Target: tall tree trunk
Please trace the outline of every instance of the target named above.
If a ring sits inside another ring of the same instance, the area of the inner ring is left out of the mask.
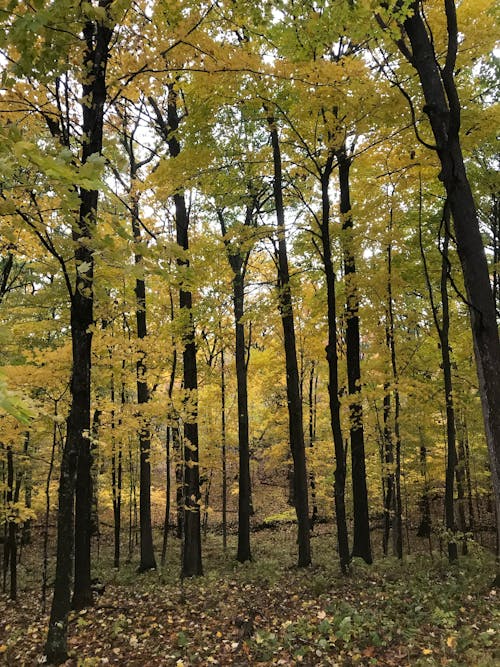
[[[166,559],[170,521],[171,495],[171,434],[172,430],[170,426],[167,426],[165,444],[165,463],[166,467],[165,484],[165,510],[163,528],[163,535],[161,557],[161,563],[162,567],[166,564]]]
[[[329,381],[328,385],[331,425],[333,436],[336,467],[334,475],[334,486],[335,508],[337,524],[337,535],[340,564],[342,572],[348,573],[350,560],[345,500],[346,464],[340,417],[340,407],[338,373],[337,332],[335,283],[336,279],[332,259],[330,229],[330,208],[329,185],[331,174],[333,170],[333,155],[329,155],[321,176],[321,192],[322,204],[320,230],[321,238],[321,251],[324,268],[327,292],[328,340],[326,351],[329,373]]]
[[[389,353],[392,377],[392,392],[394,399],[393,432],[394,444],[390,435],[391,442],[390,449],[394,451],[388,457],[393,459],[387,462],[391,466],[392,488],[391,490],[388,478],[388,495],[390,490],[392,495],[393,517],[393,549],[398,558],[402,558],[403,552],[402,523],[401,478],[401,453],[399,375],[397,364],[395,333],[394,306],[392,291],[392,242],[390,241],[387,247],[387,286],[386,341]],[[390,234],[392,231],[392,208],[391,206],[389,229]]]
[[[71,291],[70,317],[72,341],[71,405],[67,423],[67,435],[61,464],[59,492],[57,554],[54,593],[45,651],[49,662],[59,664],[67,659],[67,619],[70,606],[72,553],[74,545],[76,550],[73,607],[80,608],[92,603],[92,593],[90,583],[90,551],[91,461],[89,437],[90,427],[90,381],[93,310],[93,253],[89,242],[96,222],[98,191],[81,188],[79,217],[72,230],[77,270],[76,286]],[[85,164],[91,156],[100,154],[102,149],[104,106],[106,95],[106,70],[109,44],[112,33],[111,23],[98,22],[88,19],[83,28],[85,78],[82,84],[82,131],[83,141],[81,162]],[[110,0],[101,0],[100,6],[106,10]],[[74,510],[76,496],[76,523]]]
[[[240,562],[252,560],[250,537],[251,498],[250,463],[249,434],[247,352],[245,337],[245,326],[243,318],[245,311],[245,276],[249,253],[242,254],[239,250],[235,252],[227,237],[227,230],[223,210],[218,210],[218,216],[229,262],[233,273],[232,286],[233,307],[235,331],[235,362],[237,385],[238,424],[238,449],[239,455],[238,478],[238,536],[237,559]],[[254,205],[247,207],[245,215],[245,226],[251,226],[254,214]]]
[[[318,376],[316,372],[316,361],[311,361],[310,365],[308,391],[308,406],[309,410],[308,425],[309,445],[310,451],[312,454],[316,437],[316,414],[317,386]],[[311,491],[311,495],[312,511],[310,524],[312,529],[318,517],[318,511],[316,489],[316,481],[314,473],[310,465],[309,472],[309,480]]]
[[[445,234],[441,253],[442,257],[441,293],[442,307],[442,321],[440,331],[440,342],[445,389],[447,433],[447,462],[445,482],[445,506],[446,528],[449,534],[448,541],[448,558],[451,563],[458,558],[457,544],[453,534],[456,532],[456,527],[454,505],[454,482],[457,464],[455,414],[454,407],[449,338],[450,317],[447,287],[448,269],[448,255],[449,235],[447,227],[449,221],[445,222]]]
[[[174,445],[174,449],[179,447],[179,436],[178,429],[174,422],[177,418],[173,406],[172,400],[177,367],[177,352],[175,348],[175,342],[172,338],[173,357],[168,388],[169,408],[170,412],[166,435],[166,446],[165,450],[166,458],[166,481],[165,488],[166,496],[162,546],[161,565],[164,566],[166,561],[167,546],[169,530],[171,501],[172,444]],[[177,526],[178,530],[182,527],[181,512],[181,504],[182,498],[179,498],[179,489],[182,494],[182,483],[176,486],[177,494],[177,513],[178,521]],[[170,321],[174,322],[174,301],[172,292],[169,288],[170,308]],[[182,473],[182,465],[178,462],[176,468]],[[179,538],[182,534],[182,529],[179,535]]]
[[[294,500],[298,526],[298,567],[305,567],[311,564],[310,530],[308,495],[308,483],[303,425],[303,414],[297,358],[292,297],[291,292],[286,239],[285,220],[282,186],[282,166],[278,132],[274,118],[268,117],[273,152],[274,174],[274,196],[277,220],[278,248],[278,277],[279,305],[283,327],[286,368],[287,402],[288,407],[290,444],[293,461]]]
[[[8,555],[5,560],[5,564],[9,563],[10,567],[9,599],[16,601],[17,597],[17,524],[14,513],[15,496],[14,489],[15,480],[14,475],[14,465],[13,454],[11,445],[7,445],[7,477],[6,504],[8,516],[8,529],[6,537],[6,552]]]
[[[459,455],[467,489],[468,523],[468,529],[472,534],[474,539],[476,539],[475,530],[475,516],[473,500],[472,482],[470,464],[470,455],[468,443],[467,423],[464,411],[463,410],[457,422],[458,430],[458,439],[457,437]]]
[[[198,424],[198,389],[195,330],[192,312],[192,294],[181,279],[179,294],[180,315],[184,323],[183,338],[183,386],[186,393],[186,402],[190,403],[190,414],[185,416],[184,431],[184,532],[182,550],[182,577],[203,575],[201,543],[199,453]],[[155,111],[159,131],[167,143],[171,159],[175,160],[179,156],[181,149],[178,137],[179,117],[177,102],[178,95],[174,84],[168,84],[167,118],[166,122],[154,98],[148,98]],[[176,242],[185,257],[189,248],[188,236],[189,218],[184,192],[180,188],[173,196],[175,210]],[[189,261],[183,257],[177,260],[180,273],[189,266]]]
[[[114,551],[113,564],[114,568],[118,570],[120,568],[121,546],[121,520],[122,498],[122,444],[121,437],[117,440],[115,433],[115,399],[114,376],[112,373],[111,378],[111,390],[110,395],[112,407],[111,414],[111,433],[112,444],[111,467],[112,499],[113,515]],[[125,390],[122,382],[121,401],[121,409],[122,411],[125,403]]]
[[[141,414],[141,425],[139,433],[140,457],[139,512],[140,534],[140,563],[137,571],[142,572],[156,568],[156,563],[153,544],[151,510],[151,466],[150,462],[151,436],[150,428],[146,418]],[[138,351],[139,356],[136,363],[137,381],[137,392],[139,409],[149,402],[150,394],[147,381],[146,352],[143,345],[147,335],[146,308],[146,289],[144,276],[137,276],[135,286],[137,334],[141,347]],[[141,243],[141,234],[139,218],[139,205],[137,197],[134,197],[132,207],[132,228],[135,247],[134,256],[135,264],[142,272],[143,258],[138,249]],[[136,178],[135,164],[132,152],[131,163],[131,182]]]
[[[443,244],[441,250],[441,273],[440,286],[441,308],[441,318],[439,318],[437,306],[434,299],[432,286],[427,264],[422,237],[421,210],[422,196],[420,192],[419,230],[419,244],[434,323],[439,337],[439,345],[441,353],[441,366],[443,370],[445,403],[446,409],[446,439],[447,447],[445,485],[445,526],[448,533],[448,556],[450,563],[459,558],[455,536],[456,529],[454,502],[454,483],[457,465],[456,440],[456,427],[453,394],[453,384],[451,366],[449,336],[450,320],[447,284],[449,268],[448,250],[449,246],[449,209],[446,203],[443,217],[444,231]]]
[[[384,501],[384,527],[383,532],[382,547],[384,555],[388,555],[388,547],[390,532],[394,524],[394,489],[395,485],[394,462],[394,448],[390,424],[391,406],[391,397],[389,384],[385,382],[384,387],[383,412],[383,466],[384,472],[383,483],[384,491],[383,495]],[[386,326],[386,344],[388,344],[388,335]]]
[[[239,263],[234,258],[231,264],[233,268],[233,303],[235,327],[235,359],[237,382],[238,425],[239,476],[238,513],[238,536],[237,559],[240,563],[252,559],[250,540],[250,484],[250,463],[247,373],[245,339],[245,326],[243,321],[244,309],[244,273],[243,262]]]
[[[497,538],[500,542],[500,409],[500,344],[496,318],[495,302],[490,281],[489,270],[478,220],[477,212],[465,168],[460,141],[460,120],[461,108],[454,76],[459,34],[454,0],[445,0],[448,41],[444,65],[439,65],[434,47],[434,41],[422,12],[422,0],[413,0],[411,7],[412,13],[406,17],[403,24],[411,49],[401,40],[397,41],[399,48],[415,69],[418,75],[425,100],[424,111],[428,117],[435,141],[435,148],[441,164],[440,178],[446,190],[448,202],[454,223],[454,234],[463,274],[469,310],[476,363],[486,436],[490,458],[492,483],[495,496],[497,523]]]
[[[221,349],[221,434],[221,453],[222,475],[222,538],[224,552],[227,547],[227,460],[226,421],[226,389],[225,366],[225,361],[224,346]]]
[[[362,557],[368,564],[372,563],[365,456],[363,417],[363,409],[360,395],[361,389],[359,309],[359,299],[356,281],[356,267],[352,237],[353,219],[351,209],[349,176],[350,174],[351,158],[347,157],[345,144],[337,154],[339,173],[340,201],[340,211],[342,218],[344,266],[346,289],[346,351],[350,420],[350,430],[352,473],[353,505],[354,518],[352,556]]]

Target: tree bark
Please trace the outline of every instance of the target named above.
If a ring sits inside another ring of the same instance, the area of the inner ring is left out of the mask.
[[[303,422],[303,412],[297,358],[292,297],[290,283],[285,226],[285,219],[282,188],[282,174],[281,155],[278,132],[274,118],[268,117],[273,152],[274,174],[274,196],[277,220],[278,248],[278,277],[279,305],[283,327],[286,368],[287,402],[289,418],[289,430],[290,444],[293,461],[294,502],[298,525],[298,567],[305,567],[311,564],[310,530],[308,495],[308,483]]]
[[[345,145],[337,154],[339,173],[340,201],[340,211],[342,218],[344,266],[346,289],[346,351],[348,386],[349,397],[351,456],[352,470],[353,508],[354,519],[352,556],[362,557],[368,565],[372,563],[367,486],[366,477],[363,417],[363,408],[360,395],[361,389],[359,308],[359,298],[356,283],[356,267],[352,239],[353,219],[351,209],[349,177],[350,173],[351,159],[347,156]]]
[[[186,404],[190,402],[190,414],[185,415],[184,430],[184,482],[183,486],[184,528],[182,551],[182,578],[203,575],[201,543],[199,452],[198,427],[198,402],[197,393],[198,389],[195,330],[192,312],[192,294],[181,279],[179,295],[180,316],[184,319],[183,342],[183,386],[186,393]],[[181,146],[178,138],[179,118],[177,102],[178,94],[172,82],[168,87],[167,116],[165,120],[154,98],[148,98],[155,111],[159,131],[168,146],[170,157],[175,160],[181,152]],[[186,254],[189,248],[188,234],[189,218],[184,193],[180,188],[173,196],[175,211],[176,241],[179,248]],[[180,271],[189,266],[189,261],[184,256],[176,261]]]
[[[71,406],[67,422],[67,434],[61,465],[59,493],[57,555],[54,594],[45,651],[49,662],[59,664],[67,660],[67,619],[70,607],[72,554],[74,545],[76,550],[73,607],[80,608],[92,603],[90,575],[90,472],[91,462],[89,437],[90,427],[90,385],[93,312],[93,254],[90,243],[97,216],[98,191],[82,189],[80,191],[80,206],[79,215],[72,232],[77,270],[76,285],[71,297],[70,315],[72,340]],[[92,155],[99,155],[102,150],[104,107],[106,96],[106,70],[109,54],[109,45],[113,30],[109,23],[89,20],[84,24],[83,35],[85,45],[84,62],[85,79],[82,84],[82,163],[86,163]],[[111,0],[100,0],[100,6],[107,10]],[[74,517],[75,486],[76,490],[76,523]]]
[[[411,6],[412,14],[405,19],[403,25],[411,47],[411,52],[401,40],[397,44],[417,72],[425,99],[424,111],[428,116],[435,141],[435,148],[441,164],[440,178],[445,188],[450,209],[453,219],[456,244],[461,264],[468,304],[487,444],[489,452],[492,483],[495,496],[497,523],[497,537],[500,541],[500,409],[500,345],[496,317],[495,302],[491,286],[488,266],[476,209],[466,171],[460,143],[460,117],[461,109],[454,76],[458,39],[458,30],[455,4],[453,0],[445,0],[445,7],[448,35],[448,43],[444,66],[439,66],[433,40],[423,15],[420,0],[414,0]]]
[[[348,573],[350,560],[345,500],[346,464],[340,417],[340,407],[338,373],[337,334],[335,284],[336,280],[331,251],[329,182],[333,168],[333,154],[327,160],[321,176],[321,192],[322,204],[320,230],[322,255],[327,291],[328,341],[326,348],[326,354],[329,372],[329,381],[328,385],[331,425],[333,437],[336,466],[334,476],[334,491],[337,531],[338,549],[341,569],[343,573]]]
[[[150,461],[151,439],[150,427],[143,415],[140,416],[142,421],[139,432],[140,462],[139,507],[140,539],[140,563],[137,571],[141,572],[156,569],[153,541],[151,511],[151,466]],[[137,276],[135,287],[137,335],[141,348],[147,336],[146,305],[146,290],[145,279],[141,276]],[[146,376],[146,349],[138,349],[139,356],[136,363],[138,405],[143,406],[149,402],[150,394]],[[142,253],[138,250],[141,242],[141,233],[139,219],[139,201],[134,197],[131,220],[135,247],[134,258],[136,267],[141,267],[143,263]],[[135,164],[132,160],[134,154],[131,154],[131,182],[136,177]]]
[[[247,352],[244,321],[245,305],[245,281],[246,269],[249,257],[249,252],[243,253],[238,248],[234,248],[227,238],[227,229],[223,211],[219,209],[218,216],[225,245],[227,257],[233,273],[232,286],[232,293],[235,333],[235,363],[237,383],[238,425],[238,449],[239,455],[238,478],[238,534],[237,561],[243,562],[252,560],[250,534],[251,498],[249,434]],[[245,217],[245,226],[250,226],[253,222],[255,210],[254,202],[246,208]]]

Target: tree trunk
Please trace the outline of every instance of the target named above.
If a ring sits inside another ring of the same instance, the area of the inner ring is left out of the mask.
[[[392,495],[393,515],[393,551],[401,560],[403,553],[402,523],[401,478],[401,453],[399,375],[397,364],[395,333],[394,310],[392,291],[392,242],[388,243],[387,250],[387,284],[386,343],[389,351],[392,376],[394,403],[393,433],[394,437],[394,452],[395,456],[390,463],[393,467],[392,478],[393,482],[391,491]],[[392,208],[391,206],[389,229],[390,234],[392,230]]]
[[[15,520],[14,511],[15,496],[14,491],[14,464],[12,448],[9,444],[7,447],[7,478],[6,501],[7,514],[8,518],[7,523],[8,528],[6,538],[6,548],[4,552],[5,565],[10,564],[10,574],[9,599],[13,600],[17,600],[17,524]]]
[[[361,389],[359,309],[359,299],[356,281],[356,269],[352,235],[353,220],[351,209],[349,177],[351,161],[346,154],[345,145],[337,154],[339,173],[340,201],[340,211],[342,218],[344,266],[346,289],[346,351],[348,386],[349,397],[351,455],[352,469],[353,509],[354,519],[352,556],[361,557],[367,563],[372,564],[367,486],[366,476],[363,418],[363,409],[360,395]]]
[[[388,556],[388,547],[390,532],[394,525],[394,511],[395,507],[394,500],[395,495],[394,492],[395,481],[394,466],[394,448],[390,424],[391,402],[390,388],[388,383],[384,383],[384,388],[383,411],[383,445],[384,491],[384,525],[382,543],[383,555]],[[388,346],[388,339],[389,335],[386,323],[386,343]]]
[[[247,352],[245,337],[245,326],[243,318],[245,311],[245,276],[249,253],[235,252],[227,239],[227,230],[223,212],[219,210],[218,215],[227,255],[233,274],[232,284],[233,294],[233,307],[235,330],[235,363],[237,383],[238,425],[238,450],[239,454],[238,481],[238,536],[237,561],[243,562],[252,560],[250,538],[251,496],[250,465],[249,436]],[[254,208],[253,204],[247,207],[245,215],[245,226],[251,226],[254,214]]]
[[[309,445],[310,451],[312,454],[316,437],[316,409],[317,383],[318,377],[316,373],[316,362],[311,360],[310,367],[309,378],[308,401],[309,412],[308,425]],[[309,479],[311,491],[311,495],[312,511],[310,523],[312,529],[318,517],[318,512],[316,490],[316,479],[311,465],[309,468]]]
[[[156,568],[156,563],[153,544],[151,510],[151,467],[150,460],[151,438],[150,428],[146,418],[141,413],[141,424],[139,432],[140,458],[139,511],[140,535],[140,563],[137,572],[143,572]],[[143,277],[137,277],[135,286],[137,334],[141,347],[147,336],[146,307],[146,292],[145,281]],[[149,402],[150,394],[146,376],[147,370],[145,349],[139,349],[136,365],[137,381],[137,393],[139,409]],[[142,254],[136,249],[140,247],[141,235],[139,220],[139,203],[135,197],[132,206],[132,228],[135,246],[134,257],[136,267],[141,268],[143,263]],[[131,158],[131,182],[136,177],[135,164]]]
[[[245,336],[243,317],[244,313],[244,274],[243,261],[238,262],[236,258],[230,259],[233,270],[233,303],[235,327],[235,359],[237,382],[238,425],[239,479],[238,510],[238,536],[237,559],[240,563],[251,560],[250,529],[250,463],[247,374]]]
[[[310,530],[308,496],[308,484],[303,423],[303,414],[297,358],[293,310],[287,251],[282,184],[282,175],[281,154],[278,133],[274,118],[268,117],[273,152],[274,172],[274,195],[277,219],[278,249],[278,277],[279,305],[283,327],[286,368],[287,402],[288,407],[290,444],[293,461],[294,500],[298,526],[298,567],[305,567],[311,564]]]
[[[449,338],[450,317],[447,286],[448,272],[448,253],[449,235],[447,227],[448,219],[445,224],[445,234],[442,251],[441,299],[442,303],[442,321],[440,329],[440,339],[446,403],[447,457],[447,463],[445,481],[445,520],[448,533],[448,556],[450,563],[458,559],[457,543],[453,535],[456,531],[456,527],[454,507],[454,482],[457,464],[455,414],[454,407]]]
[[[184,321],[183,340],[183,386],[186,393],[186,403],[190,402],[190,414],[185,416],[184,431],[184,482],[183,486],[184,524],[182,555],[182,577],[203,575],[201,548],[199,459],[198,424],[198,402],[197,393],[198,389],[195,332],[192,311],[192,293],[181,280],[179,295],[180,315]],[[178,137],[179,119],[177,104],[177,93],[174,84],[168,84],[167,118],[166,122],[154,98],[148,98],[155,111],[159,131],[167,143],[171,159],[175,160],[182,151]],[[175,210],[176,241],[185,256],[189,248],[188,237],[189,218],[184,194],[181,189],[173,195]],[[180,272],[190,265],[187,259],[181,258],[176,261]]]
[[[227,547],[227,462],[226,439],[226,390],[225,367],[225,358],[224,349],[222,346],[221,351],[221,453],[222,475],[222,538],[224,552]]]
[[[329,381],[328,385],[330,414],[333,437],[336,466],[334,476],[334,491],[337,528],[338,549],[341,569],[343,573],[348,573],[350,560],[346,514],[345,499],[346,465],[340,417],[340,408],[338,374],[336,305],[335,284],[336,280],[331,253],[329,182],[333,167],[333,156],[329,156],[321,176],[322,208],[320,229],[322,254],[327,292],[328,340],[326,351],[329,373]]]
[[[75,545],[75,569],[73,605],[77,610],[92,603],[90,566],[91,461],[89,435],[90,429],[90,393],[91,351],[93,315],[93,253],[90,242],[96,222],[98,191],[81,188],[79,193],[80,201],[79,217],[72,230],[77,270],[76,284],[71,296],[71,307],[70,311],[72,342],[71,405],[67,425],[67,437],[61,465],[58,519],[58,545],[54,594],[46,648],[48,660],[57,664],[67,658],[67,615],[69,611],[72,551]],[[112,29],[101,23],[88,20],[82,30],[85,44],[84,67],[87,76],[82,85],[82,127],[83,143],[81,160],[84,165],[92,155],[100,155],[102,148],[104,106],[106,96],[106,68]],[[73,507],[76,494],[76,520],[74,525]]]
[[[169,421],[166,434],[166,483],[165,488],[166,496],[162,546],[161,565],[164,566],[166,561],[167,545],[169,531],[171,500],[172,443],[174,446],[174,450],[180,448],[178,428],[173,425],[174,418],[177,421],[177,416],[174,411],[172,399],[175,381],[177,366],[177,352],[175,348],[175,341],[172,337],[172,346],[173,350],[172,363],[168,388],[168,393],[170,412],[168,417]],[[177,515],[178,519],[177,528],[180,533],[178,537],[182,536],[181,508],[182,500],[179,496],[179,489],[182,494],[183,487],[181,483],[176,486],[177,496]],[[172,292],[169,288],[170,308],[170,321],[174,322],[174,301]],[[182,475],[182,466],[177,463],[176,470],[176,476],[178,467]]]

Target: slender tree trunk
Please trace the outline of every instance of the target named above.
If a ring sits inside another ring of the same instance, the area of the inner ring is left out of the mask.
[[[6,502],[8,517],[8,529],[6,537],[6,546],[8,554],[6,561],[10,566],[10,575],[9,598],[15,601],[17,598],[17,525],[14,514],[14,505],[15,501],[14,486],[15,482],[14,471],[14,464],[12,448],[9,444],[7,447],[7,479]]]
[[[222,538],[224,552],[227,547],[227,478],[226,423],[226,390],[225,367],[225,358],[224,349],[222,346],[221,353],[221,453],[222,475]]]
[[[182,551],[182,577],[203,575],[201,543],[199,457],[198,424],[198,402],[197,393],[198,389],[195,330],[192,312],[192,294],[181,279],[179,294],[180,316],[184,324],[183,335],[183,386],[186,393],[186,400],[190,405],[190,414],[186,416],[184,424],[184,483],[183,487],[184,519],[184,531]],[[175,160],[182,151],[178,137],[179,117],[177,103],[178,95],[174,84],[168,84],[167,116],[166,121],[154,98],[148,98],[155,111],[158,128],[163,138],[167,143],[171,159]],[[176,243],[186,256],[189,247],[188,236],[189,218],[184,193],[180,188],[173,196],[175,209]],[[189,261],[183,257],[177,260],[180,274],[189,266]]]
[[[274,172],[274,196],[277,219],[278,247],[278,276],[279,304],[283,328],[286,365],[287,403],[288,407],[290,444],[293,461],[294,501],[298,525],[298,567],[304,567],[311,564],[310,530],[308,496],[308,484],[303,423],[303,414],[297,358],[292,297],[291,292],[287,251],[282,184],[282,174],[281,155],[278,132],[274,118],[268,117],[273,152]]]
[[[115,401],[114,376],[112,374],[111,379],[111,402],[113,407],[111,413],[112,448],[111,465],[112,498],[113,512],[114,552],[113,565],[116,570],[120,569],[121,547],[121,520],[122,498],[122,446],[121,435],[117,441],[115,434],[115,408],[114,410]],[[123,410],[125,400],[125,393],[124,386],[122,383],[121,400],[121,410]]]
[[[417,537],[429,538],[431,534],[431,520],[429,494],[429,487],[427,465],[427,449],[424,442],[424,437],[421,429],[419,427],[420,442],[420,468],[423,481],[423,488],[419,506],[420,504],[420,513],[421,513],[419,526],[417,532]]]
[[[383,462],[384,476],[385,480],[383,484],[384,490],[384,524],[382,546],[384,555],[388,556],[388,548],[390,532],[394,525],[394,511],[395,507],[394,498],[395,477],[394,466],[394,448],[392,435],[392,431],[390,426],[391,404],[390,384],[385,383],[384,388],[383,413]],[[386,345],[388,345],[389,334],[386,322]]]
[[[244,562],[252,559],[250,540],[250,517],[251,513],[250,494],[250,463],[247,374],[245,339],[245,332],[243,319],[244,311],[244,275],[243,262],[238,263],[236,259],[232,259],[233,273],[233,303],[235,327],[235,359],[237,382],[238,423],[239,477],[238,514],[238,537],[237,558],[238,562]]]
[[[245,311],[245,280],[246,268],[249,257],[249,253],[234,252],[227,238],[227,230],[223,213],[220,209],[218,215],[227,255],[233,273],[232,286],[233,307],[235,331],[235,362],[237,385],[238,424],[238,450],[239,454],[238,479],[238,534],[237,561],[242,562],[252,560],[250,537],[251,496],[249,434],[248,397],[247,351],[245,337],[245,326],[243,318]],[[254,205],[247,207],[245,218],[245,225],[250,227],[254,213]]]
[[[91,522],[90,529],[92,537],[97,537],[98,542],[100,537],[99,516],[99,490],[98,486],[99,474],[98,442],[101,416],[101,410],[95,408],[92,419],[92,423],[91,458]]]
[[[404,21],[404,28],[412,51],[400,40],[398,46],[417,72],[425,100],[424,110],[428,117],[436,144],[435,148],[441,164],[440,178],[446,190],[448,201],[454,224],[454,235],[461,264],[469,309],[477,372],[490,460],[491,477],[495,497],[497,522],[497,538],[500,542],[500,409],[500,344],[496,318],[496,310],[487,261],[475,204],[466,172],[460,142],[460,117],[461,109],[454,76],[458,43],[458,27],[454,0],[445,0],[448,41],[444,66],[439,66],[434,48],[434,41],[422,13],[420,0],[414,0],[411,5],[412,12]]]
[[[450,319],[447,287],[448,269],[448,251],[449,237],[447,227],[445,233],[443,244],[442,254],[441,298],[442,304],[442,324],[440,330],[440,338],[446,402],[447,444],[447,460],[445,490],[445,506],[446,528],[449,534],[448,541],[448,556],[450,563],[458,559],[457,543],[453,535],[456,531],[454,504],[454,482],[457,464],[455,414],[454,407],[449,338]]]
[[[335,283],[336,279],[332,260],[330,230],[330,207],[329,186],[330,178],[333,168],[333,154],[328,159],[321,176],[322,205],[320,231],[321,235],[321,249],[324,268],[327,292],[328,340],[326,351],[329,373],[329,381],[328,385],[330,414],[336,464],[334,476],[334,490],[339,558],[342,572],[348,573],[350,560],[345,500],[346,465],[340,417],[340,407],[338,373],[337,332]]]
[[[441,251],[441,273],[440,286],[441,308],[441,319],[439,319],[437,306],[434,300],[433,291],[427,264],[422,235],[421,213],[422,203],[422,194],[420,194],[419,231],[419,241],[424,271],[434,322],[439,338],[439,343],[442,363],[446,412],[446,439],[447,447],[445,485],[445,526],[448,533],[448,556],[450,563],[459,558],[455,536],[456,529],[454,502],[454,483],[457,466],[456,441],[456,427],[453,394],[453,384],[451,366],[449,336],[450,320],[447,284],[449,267],[448,251],[449,245],[449,210],[446,204],[443,217],[444,229],[444,236]]]
[[[172,399],[177,366],[177,352],[175,348],[175,341],[172,340],[173,353],[172,364],[168,388],[168,394],[170,409],[169,422],[166,433],[166,481],[165,490],[166,494],[165,511],[161,560],[161,565],[164,566],[166,561],[167,546],[169,531],[171,503],[171,492],[172,442],[176,447],[176,438],[179,442],[179,436],[177,427],[173,425],[173,420],[178,418],[174,413]],[[183,500],[177,496],[177,509],[178,523],[177,525],[178,531],[182,526],[180,519],[182,514],[179,500]],[[171,323],[174,321],[174,302],[171,290],[169,290]],[[182,484],[177,486],[177,492],[182,490]],[[178,466],[182,474],[182,466]],[[182,534],[182,529],[179,536],[179,538]]]
[[[316,361],[311,361],[310,366],[308,392],[308,406],[309,410],[308,425],[309,445],[310,451],[312,454],[316,437],[316,407],[317,385],[318,377],[316,371]],[[309,480],[311,492],[312,513],[310,523],[312,529],[318,517],[318,512],[316,490],[316,479],[311,465],[309,471]]]
[[[392,244],[390,241],[387,247],[387,303],[386,342],[389,350],[393,389],[394,403],[393,433],[394,437],[394,449],[395,459],[390,463],[394,463],[392,495],[394,511],[393,516],[393,549],[398,558],[402,558],[403,552],[402,521],[401,478],[401,453],[399,375],[397,364],[395,333],[394,308],[392,289]],[[392,208],[391,206],[389,232],[392,232]]]
[[[466,419],[464,412],[463,411],[458,421],[459,429],[457,441],[458,443],[459,459],[460,459],[467,489],[468,523],[468,529],[472,534],[474,539],[476,539],[475,530],[475,516],[473,500],[472,482],[470,464],[470,455],[468,443],[468,437]]]
[[[192,293],[188,290],[180,288],[180,305],[181,313],[186,313],[188,319],[183,338],[184,345],[183,354],[183,382],[187,397],[192,406],[192,414],[186,417],[184,428],[184,529],[182,568],[182,577],[198,576],[203,574],[201,545],[200,508],[199,459],[197,400],[197,372],[195,334],[192,312]],[[183,194],[175,196],[177,239],[178,245],[184,250],[188,250],[188,217]]]
[[[354,522],[352,556],[361,557],[367,564],[372,562],[366,473],[362,401],[360,396],[361,388],[359,308],[359,299],[356,281],[356,268],[352,236],[353,219],[351,209],[349,176],[350,172],[351,160],[346,154],[346,149],[344,145],[337,154],[339,173],[340,199],[340,211],[342,218],[344,265],[346,288],[346,350],[350,419],[350,430],[352,473],[353,505]]]
[[[161,556],[161,566],[164,567],[166,560],[170,522],[171,496],[171,427],[167,426],[165,437],[165,466],[166,470],[165,477],[165,509],[163,525],[163,534]]]
[[[137,572],[142,572],[156,568],[153,542],[151,510],[151,465],[150,461],[151,441],[151,434],[149,425],[145,417],[141,414],[141,426],[139,432],[140,458],[139,511],[140,535],[140,563]],[[147,381],[146,352],[142,347],[147,336],[146,307],[146,289],[144,277],[136,277],[135,289],[137,334],[140,346],[138,359],[136,363],[138,404],[140,409],[149,402],[150,394]],[[141,235],[139,219],[139,201],[134,197],[132,208],[132,228],[136,250],[134,252],[135,265],[142,271],[143,261],[142,254],[137,250],[141,243]],[[136,178],[135,164],[131,153],[131,182]]]

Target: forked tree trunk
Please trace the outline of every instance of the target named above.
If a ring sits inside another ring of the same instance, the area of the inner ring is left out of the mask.
[[[456,244],[461,264],[468,304],[485,429],[490,459],[491,478],[495,497],[497,538],[500,543],[500,409],[500,344],[496,318],[496,310],[487,261],[475,204],[465,168],[460,141],[460,120],[461,108],[454,76],[459,34],[454,0],[444,0],[448,37],[444,66],[439,66],[434,46],[434,41],[422,12],[421,0],[414,0],[410,6],[412,13],[404,19],[403,26],[410,45],[399,39],[398,46],[417,72],[425,100],[424,111],[428,117],[435,141],[435,148],[441,164],[440,178],[445,188],[450,209],[453,219]]]

